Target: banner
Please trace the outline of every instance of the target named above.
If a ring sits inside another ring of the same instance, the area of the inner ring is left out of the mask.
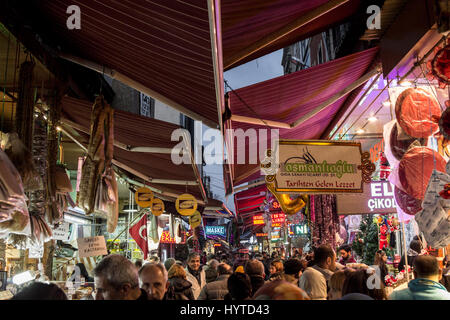
[[[144,254],[144,260],[147,259],[148,251],[147,225],[147,216],[145,213],[142,218],[129,229],[129,233],[131,237],[135,240],[137,244],[140,248]]]
[[[276,174],[271,176],[266,176],[266,183],[273,185],[276,193],[300,193],[305,194],[317,193],[321,194],[332,193],[359,193],[363,192],[363,182],[370,182],[370,177],[375,169],[375,165],[369,161],[370,153],[362,151],[360,143],[343,141],[297,140],[285,140],[281,139],[279,142],[279,168]]]

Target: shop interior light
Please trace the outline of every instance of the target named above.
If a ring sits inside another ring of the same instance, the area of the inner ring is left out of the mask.
[[[134,206],[132,206],[128,204],[124,206],[122,211],[125,212],[138,212],[138,209],[136,205]]]
[[[407,80],[404,80],[400,82],[400,86],[407,87],[408,87],[412,86],[412,82]]]
[[[13,283],[17,285],[21,285],[25,283],[35,279],[36,275],[33,271],[28,271],[15,275],[12,279]]]
[[[388,100],[387,100],[383,102],[383,106],[386,107],[390,107],[391,106],[391,102]]]
[[[369,123],[370,122],[374,122],[378,120],[375,116],[372,116],[368,118]]]
[[[361,128],[357,130],[356,133],[357,134],[363,134],[365,131]]]

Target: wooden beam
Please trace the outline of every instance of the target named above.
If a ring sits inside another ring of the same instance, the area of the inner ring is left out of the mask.
[[[350,1],[348,0],[332,0],[312,10],[304,15],[289,23],[280,29],[251,44],[247,47],[224,61],[224,70],[228,69],[252,54],[266,47],[293,32],[313,21],[318,19],[327,13]]]
[[[117,71],[100,65],[94,62],[67,54],[60,54],[59,56],[64,59],[80,65],[95,71],[99,73],[108,75],[108,76],[121,82],[135,89],[136,90],[154,98],[175,109],[193,119],[198,121],[202,121],[206,125],[212,128],[217,128],[217,123],[214,122],[198,114],[161,94],[151,89],[136,81]]]
[[[338,100],[366,82],[372,77],[377,74],[381,72],[379,65],[367,73],[347,87],[331,97],[327,100],[291,124],[291,127],[294,128],[298,127],[301,124],[314,116],[331,105]]]

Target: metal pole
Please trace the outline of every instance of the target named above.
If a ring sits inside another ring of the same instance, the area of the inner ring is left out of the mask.
[[[407,256],[407,248],[406,244],[405,229],[405,224],[402,220],[401,225],[402,223],[402,231],[403,237],[402,235],[403,241],[403,246],[405,257],[405,271],[407,279],[407,282],[409,282],[409,272],[408,270],[409,268]]]

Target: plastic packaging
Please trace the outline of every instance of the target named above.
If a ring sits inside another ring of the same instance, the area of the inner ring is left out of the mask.
[[[403,212],[410,215],[414,215],[419,212],[423,208],[421,207],[422,201],[417,199],[416,199],[412,197],[408,194],[400,189],[396,187],[395,187],[394,191],[394,195],[397,203],[399,207],[403,210]]]
[[[420,88],[409,88],[402,92],[397,99],[395,109],[396,116],[398,123],[405,132],[408,135],[415,138],[426,138],[434,133],[438,128],[438,122],[441,115],[441,110],[438,102],[430,92]]]
[[[405,154],[400,162],[399,167],[398,176],[403,190],[412,197],[416,199],[423,200],[430,177],[434,168],[438,171],[445,172],[446,166],[446,161],[440,154],[427,147],[413,147]],[[434,163],[435,159],[437,163]]]

